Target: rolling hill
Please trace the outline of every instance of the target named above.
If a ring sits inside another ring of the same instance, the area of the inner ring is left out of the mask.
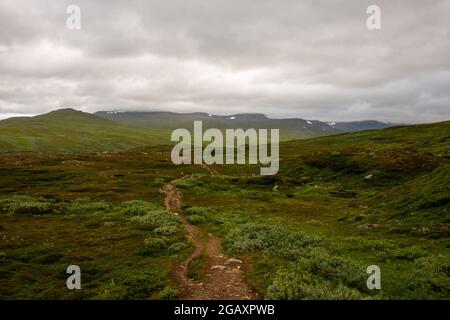
[[[93,151],[119,149],[148,145],[163,144],[168,142],[169,133],[165,130],[137,128],[114,122],[95,115],[71,109],[60,109],[49,113],[32,117],[20,117],[7,119],[0,122],[0,151],[66,151],[70,152],[79,151]]]

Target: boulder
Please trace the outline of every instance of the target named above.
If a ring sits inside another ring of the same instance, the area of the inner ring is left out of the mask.
[[[226,269],[226,266],[222,265],[215,265],[211,267],[211,270],[222,270]]]
[[[230,267],[234,268],[238,266],[240,267],[241,263],[242,265],[243,263],[241,260],[233,258],[229,258],[231,259],[227,259],[224,263],[224,266]]]

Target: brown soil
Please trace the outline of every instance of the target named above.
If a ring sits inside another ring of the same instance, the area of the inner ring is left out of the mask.
[[[173,272],[173,279],[181,293],[180,298],[187,300],[226,300],[231,299],[241,300],[258,299],[259,297],[255,291],[249,287],[245,280],[245,276],[243,271],[244,263],[234,263],[227,266],[224,265],[228,258],[223,254],[220,238],[206,232],[200,227],[190,224],[181,209],[181,193],[173,184],[165,184],[161,190],[165,197],[165,206],[168,211],[174,212],[179,214],[182,222],[188,232],[188,238],[193,244],[195,249],[188,258],[176,266]],[[202,270],[207,270],[203,282],[199,282],[188,278],[187,273],[190,261],[201,256],[204,256]]]

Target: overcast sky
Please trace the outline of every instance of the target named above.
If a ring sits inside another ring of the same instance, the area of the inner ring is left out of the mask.
[[[450,0],[328,0],[251,0],[200,0],[116,1],[48,0],[44,1],[0,0],[0,118],[21,114],[37,114],[60,108],[71,107],[90,112],[101,110],[164,110],[181,112],[202,111],[218,114],[227,114],[249,112],[264,113],[272,117],[292,117],[336,121],[371,119],[396,122],[428,122],[450,119]],[[366,28],[367,8],[372,3],[381,7],[381,30],[371,31]],[[81,30],[68,30],[66,7],[76,3],[81,9]]]

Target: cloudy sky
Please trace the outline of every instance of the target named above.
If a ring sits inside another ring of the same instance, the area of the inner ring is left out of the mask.
[[[373,119],[397,122],[428,122],[450,119],[450,0],[328,0],[184,0],[132,1],[32,0],[0,0],[0,118],[21,114],[37,114],[60,108],[71,107],[90,112],[101,110],[165,110],[182,112],[203,111],[218,114],[250,112],[264,113],[273,117],[294,117],[335,121]],[[375,4],[381,8],[381,30],[371,31],[366,28],[367,6]],[[81,30],[69,30],[66,26],[67,6],[77,4],[81,10]]]

